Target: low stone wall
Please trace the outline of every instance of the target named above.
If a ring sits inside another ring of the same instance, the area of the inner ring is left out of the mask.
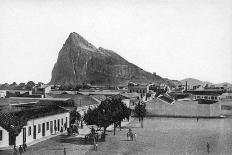
[[[221,113],[221,106],[220,102],[219,102],[212,104],[198,104],[198,102],[196,101],[177,101],[173,104],[170,104],[162,101],[158,99],[155,99],[146,103],[147,115],[150,116],[164,116],[183,117],[220,117]]]

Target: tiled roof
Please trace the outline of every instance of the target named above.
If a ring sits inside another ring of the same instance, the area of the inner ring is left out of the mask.
[[[8,131],[9,131],[12,129],[12,125],[18,124],[18,123],[24,119],[28,120],[32,119],[41,118],[39,117],[44,117],[61,113],[64,113],[68,111],[64,109],[57,106],[50,106],[46,107],[44,106],[40,107],[36,106],[35,107],[28,109],[18,111],[8,112],[0,112],[0,126],[1,126]]]
[[[166,95],[160,95],[157,97],[163,101],[168,102],[166,103],[172,104],[174,101],[175,100],[170,97]]]

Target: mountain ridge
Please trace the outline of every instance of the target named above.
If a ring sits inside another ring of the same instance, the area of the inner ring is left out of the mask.
[[[191,84],[192,86],[196,85],[200,85],[205,86],[207,83],[210,87],[210,85],[213,85],[217,87],[224,87],[222,86],[226,84],[230,87],[232,87],[232,84],[227,82],[219,83],[214,83],[207,81],[202,81],[198,79],[194,78],[186,78],[182,80],[180,80],[181,84],[185,85],[186,80],[190,86]]]
[[[153,80],[158,83],[167,83],[171,84],[170,82],[155,74],[154,75],[149,72],[145,71],[141,68],[134,64],[129,62],[121,56],[115,52],[101,47],[97,48],[86,40],[80,35],[75,32],[70,33],[63,46],[59,52],[58,58],[56,62],[52,71],[52,76],[50,84],[73,85],[81,84],[85,83],[89,83],[93,85],[124,85],[131,81],[139,83],[144,82],[146,83],[153,82]]]

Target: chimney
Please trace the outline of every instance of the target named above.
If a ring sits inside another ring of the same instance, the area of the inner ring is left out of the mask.
[[[185,90],[187,93],[187,80],[186,82]]]

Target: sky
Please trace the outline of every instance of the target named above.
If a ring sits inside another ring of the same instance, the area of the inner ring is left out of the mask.
[[[215,83],[228,82],[232,83],[232,0],[125,0],[68,0],[24,0],[16,1],[0,0],[0,64],[1,68],[0,75],[0,83],[25,82],[32,80],[36,82],[41,81],[45,83],[50,82],[52,69],[57,60],[59,51],[70,33],[77,32],[91,43],[97,47],[101,47],[112,50],[131,62],[149,72],[155,72],[159,75],[166,78],[180,80],[190,77],[205,81],[209,81]]]

